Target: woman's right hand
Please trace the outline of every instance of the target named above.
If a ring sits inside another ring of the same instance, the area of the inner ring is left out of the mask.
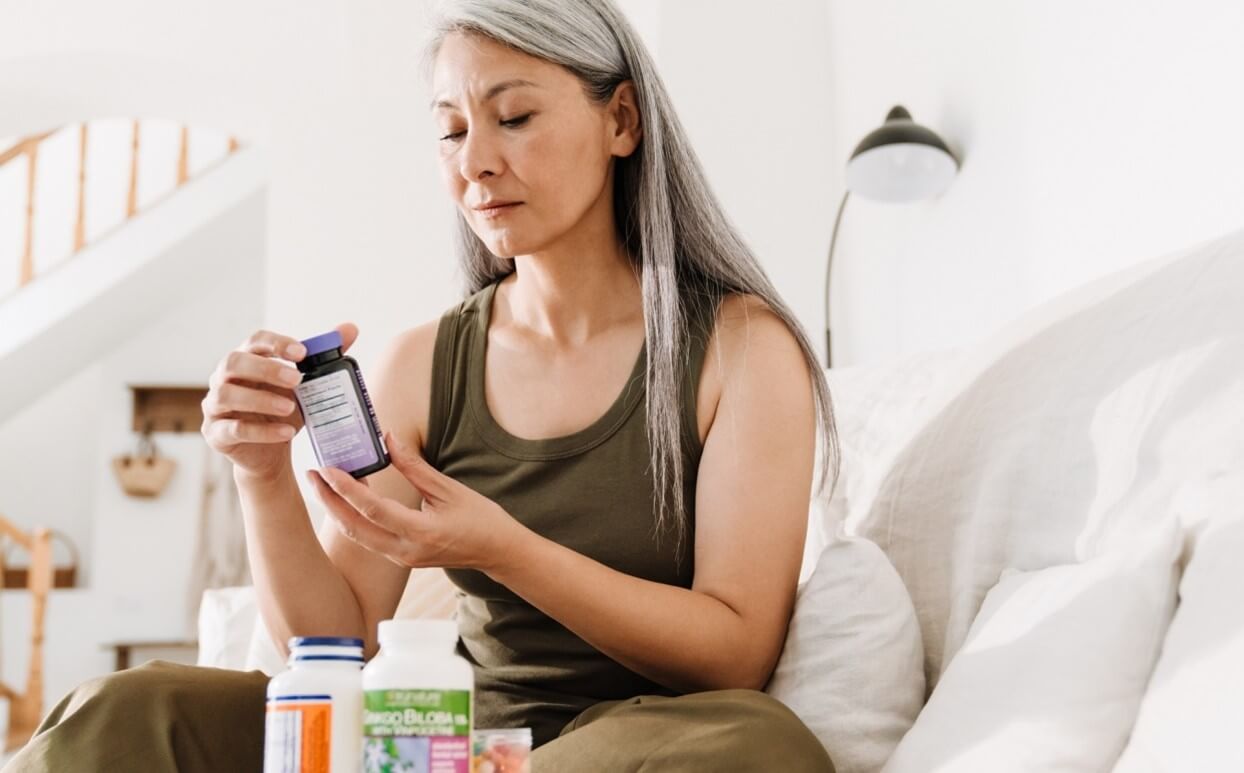
[[[298,339],[263,330],[254,333],[240,346],[226,355],[219,363],[209,381],[209,390],[201,405],[204,418],[201,431],[209,446],[228,457],[238,469],[255,478],[273,480],[290,465],[290,442],[303,425],[303,417],[297,406],[292,388],[302,380],[302,373],[287,363],[296,363],[305,356],[305,348]],[[351,323],[343,323],[335,328],[341,334],[343,354],[358,337],[358,328]]]

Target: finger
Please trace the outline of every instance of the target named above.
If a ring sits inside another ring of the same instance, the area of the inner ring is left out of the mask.
[[[291,415],[296,407],[296,403],[289,398],[264,390],[227,382],[218,389],[210,392],[202,404],[205,414],[212,417],[221,417],[237,412],[269,415],[283,417]]]
[[[332,467],[325,467],[318,470],[321,477],[332,489],[335,493],[365,519],[394,535],[405,535],[409,526],[409,518],[401,512],[406,509],[394,501],[378,494],[342,470]]]
[[[452,479],[437,470],[424,459],[421,455],[394,436],[391,431],[385,430],[384,435],[386,446],[390,452],[390,458],[394,465],[419,491],[421,495],[436,502],[445,500],[451,492]]]
[[[399,556],[403,543],[397,535],[367,519],[334,489],[317,470],[307,470],[307,476],[317,496],[325,506],[327,512],[347,538],[375,552],[393,556]]]
[[[233,350],[224,358],[213,375],[213,386],[219,386],[225,383],[243,381],[267,384],[285,389],[289,389],[301,382],[303,375],[300,371],[273,358],[252,352],[240,350]]]
[[[296,362],[306,355],[306,347],[297,339],[266,330],[259,330],[252,334],[238,349],[269,357],[284,357]]]
[[[248,421],[240,419],[219,419],[212,422],[208,429],[207,438],[214,447],[227,447],[241,442],[250,443],[277,443],[289,441],[296,433],[294,427],[285,423],[262,421]]]

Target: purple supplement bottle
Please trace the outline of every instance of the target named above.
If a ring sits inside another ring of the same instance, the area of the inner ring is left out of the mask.
[[[356,360],[341,353],[342,341],[339,331],[332,331],[302,341],[306,349],[306,356],[295,365],[305,376],[293,390],[320,467],[337,467],[357,479],[383,469],[390,465],[390,458]]]

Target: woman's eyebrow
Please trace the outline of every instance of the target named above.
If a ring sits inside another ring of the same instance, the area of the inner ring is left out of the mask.
[[[538,84],[521,78],[517,78],[500,82],[490,87],[483,98],[482,102],[487,102],[505,90],[518,87],[527,86],[539,88]],[[456,110],[456,105],[448,100],[442,99],[434,99],[430,105],[430,109],[451,108]]]

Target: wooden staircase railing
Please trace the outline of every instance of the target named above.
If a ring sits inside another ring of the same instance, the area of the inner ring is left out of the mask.
[[[28,161],[27,174],[24,240],[19,264],[18,289],[35,279],[34,253],[36,184],[40,144],[57,132],[51,131],[22,138],[11,147],[0,152],[0,168],[24,156]],[[79,143],[77,186],[77,213],[74,226],[73,255],[86,247],[86,172],[89,122],[79,125]],[[139,120],[132,120],[131,159],[126,211],[126,220],[138,214],[138,190],[141,124]],[[189,181],[189,127],[181,126],[176,182],[174,190]],[[241,146],[236,138],[230,136],[225,160]],[[7,293],[0,284],[0,298]]]

